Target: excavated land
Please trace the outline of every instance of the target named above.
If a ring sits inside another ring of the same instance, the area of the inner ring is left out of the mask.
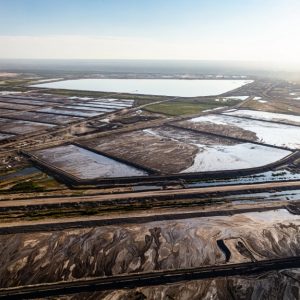
[[[124,159],[128,161],[136,163],[158,171],[165,174],[179,173],[187,169],[193,165],[196,155],[200,151],[198,145],[204,145],[208,148],[215,146],[232,146],[244,143],[237,140],[223,138],[206,133],[194,132],[181,128],[177,128],[169,126],[163,126],[139,131],[135,131],[120,135],[115,135],[105,138],[95,139],[88,141],[79,143],[90,148],[101,151],[110,155]],[[201,168],[197,171],[201,173]]]
[[[112,136],[95,140],[84,142],[85,145],[115,156],[140,164],[152,169],[157,170],[163,173],[178,173],[192,164],[197,152],[197,147],[192,145],[178,142],[173,140],[161,138],[158,136],[151,135],[144,131],[136,131],[116,136]]]
[[[0,118],[0,131],[4,131],[8,133],[21,135],[22,134],[26,134],[31,133],[36,131],[45,130],[53,127],[53,125],[49,124],[25,121]]]
[[[86,299],[93,300],[99,299],[106,300],[125,300],[130,299],[139,300],[152,299],[163,300],[167,299],[182,300],[196,300],[201,299],[205,300],[216,299],[220,300],[235,299],[288,299],[295,300],[299,299],[300,293],[299,285],[300,273],[300,269],[285,270],[269,272],[264,274],[248,276],[231,276],[227,277],[201,280],[194,280],[186,282],[172,283],[165,285],[157,285],[145,287],[140,287],[132,289],[119,289],[107,291],[103,291],[85,292],[67,295],[60,295],[61,299],[72,300]],[[57,299],[57,296],[53,297],[45,297],[50,300]]]
[[[233,117],[244,119],[252,120],[256,120],[273,123],[277,124],[288,125],[300,126],[300,116],[295,115],[291,114],[281,114],[262,111],[251,110],[245,109],[241,109],[237,110],[229,110],[222,113],[224,115],[235,116]]]
[[[300,115],[300,101],[286,96],[281,97],[276,94],[275,98],[262,98],[266,102],[261,102],[254,100],[250,101],[246,103],[241,106],[243,108],[258,110],[259,110],[276,113],[282,113]]]
[[[81,278],[163,270],[180,269],[228,263],[239,263],[294,256],[300,255],[299,249],[300,239],[299,229],[300,221],[298,215],[291,215],[285,210],[279,210],[260,213],[249,213],[237,215],[230,217],[216,217],[173,221],[153,222],[144,224],[100,227],[84,229],[64,230],[52,232],[40,232],[28,234],[20,234],[0,236],[1,253],[0,282],[1,287],[5,287],[76,279]],[[229,259],[218,245],[221,239],[231,253]]]
[[[224,124],[219,124],[211,122],[192,123],[192,122],[187,121],[177,122],[178,125],[183,127],[184,128],[188,128],[197,130],[209,133],[220,134],[226,136],[235,138],[239,139],[243,139],[251,141],[256,142],[259,140],[256,134],[257,133],[251,132],[253,131],[246,130],[237,126]]]
[[[56,115],[45,113],[40,113],[30,112],[26,111],[28,112],[22,112],[22,114],[18,116],[9,116],[11,115],[6,116],[6,118],[11,119],[17,119],[26,121],[30,121],[41,122],[41,123],[45,122],[51,124],[61,125],[66,124],[73,122],[82,120],[82,118],[78,117],[65,116],[61,115]]]
[[[299,141],[300,137],[299,126],[268,120],[262,120],[238,116],[233,116],[234,112],[227,111],[223,114],[213,114],[205,116],[202,116],[179,122],[177,126],[182,126],[196,131],[205,132],[209,132],[212,134],[224,136],[242,141],[251,141],[254,143],[288,150],[299,149],[300,145]],[[291,118],[294,116],[292,115],[286,117]],[[251,139],[250,132],[253,137]]]
[[[299,173],[299,157],[296,126],[289,137],[281,135],[287,142],[264,140],[256,132],[233,125],[214,122],[193,123],[187,120],[199,117],[199,113],[194,116],[165,118],[163,111],[152,114],[146,111],[150,103],[161,103],[174,100],[170,97],[159,97],[123,95],[93,94],[63,90],[61,95],[52,95],[37,89],[28,93],[0,97],[0,115],[8,124],[0,124],[1,160],[8,168],[1,168],[0,197],[1,222],[0,227],[0,298],[21,299],[38,297],[40,287],[40,299],[225,299],[300,299],[299,279],[300,254],[299,179],[294,175]],[[205,97],[220,110],[203,112],[201,116],[208,117],[215,112],[222,116],[229,107],[238,110],[248,108],[295,115],[300,114],[300,86],[281,81],[262,79],[217,97]],[[264,178],[261,182],[243,181],[241,176],[248,174]],[[10,161],[27,165],[23,171],[19,169]],[[97,284],[107,281],[106,285],[97,291]],[[203,98],[190,100],[197,106]],[[44,126],[52,128],[31,128],[32,124]],[[21,292],[12,289],[9,297],[5,288],[16,288]],[[128,181],[114,180],[121,175]],[[39,170],[32,168],[32,161],[38,166]],[[26,289],[32,289],[32,294],[26,294]],[[78,186],[71,185],[72,177]],[[269,127],[277,125],[266,122]]]
[[[39,159],[46,162],[56,168],[61,169],[75,177],[81,179],[93,179],[101,177],[118,177],[141,176],[147,176],[147,172],[142,169],[138,169],[120,162],[114,160],[105,156],[97,154],[74,145],[64,145],[66,146],[57,147],[33,152],[33,155]]]

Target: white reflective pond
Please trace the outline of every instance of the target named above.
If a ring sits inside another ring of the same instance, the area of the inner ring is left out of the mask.
[[[168,79],[78,79],[76,80],[69,80],[32,85],[33,87],[76,90],[99,91],[106,92],[127,93],[136,94],[161,95],[187,97],[218,95],[235,89],[252,82],[251,80],[190,80]]]

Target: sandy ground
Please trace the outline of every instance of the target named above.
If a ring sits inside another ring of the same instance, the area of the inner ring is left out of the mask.
[[[195,145],[191,145],[186,143],[157,136],[148,133],[144,131],[136,131],[112,137],[102,138],[98,140],[91,140],[88,144],[96,149],[125,159],[147,167],[153,169],[158,170],[164,173],[177,173],[191,165],[198,149]]]
[[[150,198],[169,196],[176,195],[184,195],[189,196],[194,195],[194,196],[212,193],[232,192],[241,191],[241,192],[254,190],[259,191],[264,191],[282,187],[287,188],[298,188],[300,185],[300,181],[291,181],[289,182],[281,182],[263,183],[253,184],[235,185],[229,186],[207,187],[199,188],[181,189],[154,191],[134,193],[113,194],[109,195],[82,196],[65,198],[65,197],[32,199],[28,200],[0,201],[0,207],[11,207],[48,204],[71,203],[82,202],[103,201],[121,199],[136,199],[149,197]]]
[[[271,272],[257,276],[241,276],[192,281],[166,285],[145,287],[133,289],[98,292],[82,293],[71,295],[62,296],[61,299],[70,300],[77,300],[81,299],[98,300],[143,300],[147,299],[164,300],[197,300],[201,299],[206,300],[248,299],[269,299],[284,300],[282,299],[297,300],[300,296],[300,291],[299,287],[300,273],[298,268],[293,270],[283,270],[279,272]],[[46,299],[58,299],[55,297],[50,297]]]
[[[122,225],[57,231],[53,232],[29,233],[0,236],[0,286],[7,286],[24,285],[45,282],[53,282],[78,278],[157,270],[197,267],[207,265],[223,264],[227,260],[215,241],[223,239],[232,253],[229,263],[241,262],[299,255],[300,235],[300,216],[292,215],[285,210],[278,210],[259,213],[247,213],[231,216],[224,216],[182,220],[153,222],[142,224]]]

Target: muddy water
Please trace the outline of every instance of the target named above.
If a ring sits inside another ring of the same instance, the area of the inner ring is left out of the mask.
[[[190,188],[194,187],[215,186],[224,185],[237,184],[258,183],[262,182],[283,181],[296,180],[300,180],[300,174],[298,173],[293,173],[287,170],[280,170],[278,171],[270,171],[261,173],[253,174],[255,175],[241,176],[241,177],[224,180],[210,180],[198,182],[192,182],[187,184],[186,186]]]
[[[135,131],[134,132],[126,133],[117,136],[94,139],[88,142],[89,146],[96,149],[127,160],[164,173],[177,173],[184,169],[188,166],[192,164],[194,156],[197,152],[197,147],[186,143],[164,138],[150,134],[143,130]]]
[[[188,123],[200,129],[204,126],[204,127],[208,127],[210,125],[213,129],[214,127],[220,129],[215,133],[220,133],[225,134],[229,136],[235,136],[239,137],[238,131],[241,131],[240,135],[241,139],[244,136],[260,142],[272,145],[287,147],[294,149],[300,148],[300,132],[299,127],[291,125],[286,125],[254,120],[245,119],[237,118],[232,116],[222,115],[210,115],[191,119]],[[228,134],[224,133],[224,129],[226,132],[228,129]],[[250,136],[252,132],[253,137]],[[211,132],[215,132],[214,130]]]
[[[300,199],[300,190],[293,190],[289,191],[273,192],[253,193],[249,194],[231,195],[224,197],[219,197],[215,198],[215,200],[224,201],[232,201],[232,204],[245,204],[256,203],[260,201],[264,202],[265,201],[291,201],[295,200],[299,201]]]
[[[88,107],[80,105],[66,105],[68,106],[64,106],[64,108],[68,108],[80,110],[86,111],[85,110],[89,111],[102,112],[111,112],[115,110],[115,109],[96,108],[92,107]]]
[[[262,111],[246,110],[242,109],[240,110],[228,111],[224,112],[224,114],[234,116],[246,117],[259,119],[262,120],[278,122],[283,122],[298,125],[300,125],[300,116],[284,114],[266,112]]]
[[[58,114],[65,114],[73,116],[84,117],[92,117],[98,115],[102,114],[101,113],[93,111],[84,111],[84,112],[79,110],[63,109],[63,106],[61,109],[49,108],[45,108],[37,110],[37,112],[41,112]]]
[[[35,109],[36,107],[31,105],[27,105],[11,103],[6,103],[0,102],[0,108],[8,109],[12,109],[23,110]]]
[[[38,121],[48,122],[54,124],[65,124],[76,121],[82,120],[82,118],[80,117],[65,116],[63,115],[57,115],[45,113],[29,112],[23,112],[21,118],[25,120],[40,122]]]
[[[148,167],[167,174],[185,172],[183,173],[225,170],[232,170],[257,167],[272,163],[285,157],[292,152],[289,151],[251,143],[244,143],[233,141],[228,139],[171,127],[167,126],[163,126],[158,128],[152,128],[119,135],[114,137],[95,139],[87,143],[91,147]]]
[[[112,226],[38,233],[31,233],[0,236],[0,287],[65,280],[88,277],[147,271],[194,267],[213,264],[223,264],[226,260],[224,254],[217,245],[217,240],[223,240],[231,253],[230,263],[245,262],[253,259],[260,260],[264,259],[300,255],[300,216],[292,215],[283,209],[269,212],[243,214],[225,217],[214,217],[173,221],[167,221],[118,226]],[[237,246],[240,241],[246,251]]]
[[[56,125],[50,124],[42,123],[26,121],[16,120],[1,118],[0,121],[0,131],[3,130],[7,133],[16,134],[26,134],[37,131],[41,130],[45,130],[53,127]]]
[[[257,145],[250,143],[244,143],[239,145],[227,146],[220,145],[216,146],[204,147],[199,144],[199,151],[195,158],[192,166],[183,171],[183,173],[208,171],[229,170],[235,170],[259,167],[273,163],[291,154],[291,152],[279,149]]]
[[[116,177],[139,176],[146,176],[147,172],[133,167],[106,157],[73,145],[66,146],[62,146],[33,152],[36,156],[50,164],[68,173],[81,179],[91,179],[103,177]]]
[[[87,105],[96,106],[94,105],[99,106],[101,106],[111,108],[121,108],[130,107],[133,105],[131,104],[119,102],[107,102],[95,101],[93,102],[87,102]]]
[[[6,134],[0,133],[0,141],[3,140],[10,138],[15,136],[16,135],[10,134]]]
[[[146,132],[162,138],[166,138],[194,145],[198,148],[198,152],[195,157],[192,165],[181,172],[183,173],[198,172],[241,169],[257,167],[269,164],[281,159],[290,154],[292,152],[249,143],[242,143],[234,142],[228,139],[214,137],[203,134],[199,134],[185,130],[181,130],[170,127],[162,127],[159,128],[143,130]]]
[[[16,172],[15,172],[2,176],[0,176],[0,179],[1,181],[8,180],[19,177],[24,176],[30,175],[32,174],[39,173],[41,172],[37,169],[33,167],[28,167]]]
[[[28,104],[34,106],[42,106],[46,104],[46,103],[50,105],[57,105],[57,103],[53,102],[48,102],[50,101],[44,102],[46,101],[33,100],[29,100],[14,98],[1,98],[0,96],[0,101],[3,102],[15,104]]]

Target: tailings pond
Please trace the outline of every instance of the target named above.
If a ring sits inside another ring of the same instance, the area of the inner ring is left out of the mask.
[[[298,126],[271,123],[266,121],[254,120],[247,119],[224,115],[208,115],[191,119],[188,121],[179,122],[182,126],[202,131],[229,136],[241,139],[263,143],[276,146],[285,147],[292,149],[300,149],[300,131]]]
[[[245,143],[228,139],[177,128],[169,126],[158,127],[121,134],[110,137],[96,138],[86,142],[88,146],[95,149],[148,168],[153,169],[165,174],[203,172],[211,171],[243,169],[263,166],[280,160],[291,154],[291,151],[250,143]]]
[[[94,179],[103,177],[107,177],[111,178],[116,177],[147,176],[147,172],[125,164],[99,154],[95,153],[74,145],[68,145],[66,146],[61,146],[37,151],[33,152],[34,155],[46,163],[72,175],[80,179]]]
[[[217,95],[236,89],[244,85],[253,82],[250,80],[187,80],[165,79],[79,79],[77,80],[69,80],[33,85],[33,87],[45,88],[77,90],[98,91],[106,92],[127,93],[136,94],[159,95],[186,97]]]
[[[287,123],[293,125],[299,125],[300,127],[300,116],[296,115],[283,114],[267,112],[262,111],[246,110],[242,109],[244,110],[229,110],[225,112],[224,113],[224,114],[232,116],[244,117],[268,121],[277,122],[281,123],[279,122]]]

